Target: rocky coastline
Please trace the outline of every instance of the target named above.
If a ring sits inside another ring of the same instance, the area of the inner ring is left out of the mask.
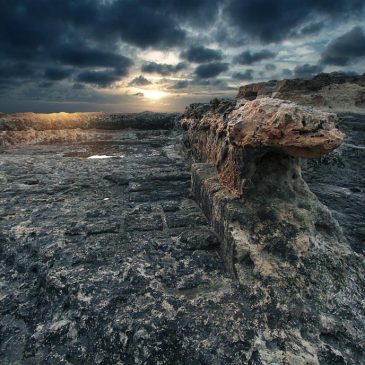
[[[364,85],[363,76],[320,75],[312,80],[288,80],[242,86],[235,100],[214,100],[210,103],[189,105],[183,115],[156,113],[126,114],[86,113],[43,115],[21,113],[0,115],[0,254],[1,293],[0,298],[0,357],[5,364],[172,364],[323,365],[342,364],[361,365],[365,356],[364,335],[365,269],[364,265],[365,217],[365,113],[361,114]],[[331,88],[346,105],[337,104],[340,113],[328,102]],[[356,91],[356,99],[338,94],[342,87]]]

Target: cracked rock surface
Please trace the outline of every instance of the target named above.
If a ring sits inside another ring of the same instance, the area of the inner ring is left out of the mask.
[[[166,364],[241,363],[242,359],[252,357],[254,331],[248,323],[260,314],[242,309],[250,306],[242,300],[245,295],[225,271],[217,250],[219,241],[196,203],[190,197],[190,168],[175,149],[175,136],[167,131],[126,131],[113,133],[113,140],[100,140],[76,144],[10,147],[1,153],[0,262],[1,284],[0,309],[0,356],[2,364]]]
[[[295,268],[295,282],[289,274],[280,286],[271,276],[260,276],[243,250],[241,256],[246,265],[246,283],[240,284],[228,271],[221,256],[222,240],[218,237],[192,195],[190,163],[177,151],[176,132],[165,130],[127,130],[110,132],[88,131],[88,141],[56,145],[12,146],[0,151],[0,358],[3,364],[37,365],[42,364],[159,364],[208,365],[233,364],[264,365],[268,364],[299,365],[361,364],[364,357],[363,296],[363,270],[360,259],[344,248],[345,256],[338,257],[338,247],[330,247],[327,252],[319,247],[302,265]],[[276,240],[272,251],[265,252],[290,271],[298,261],[282,240]],[[223,197],[231,214],[243,222],[252,222],[252,218],[237,207],[237,199],[226,191]],[[266,235],[272,220],[266,209],[262,209],[256,235]],[[315,183],[317,165],[310,165],[307,171]],[[213,176],[211,180],[212,191],[219,190],[219,181]],[[345,201],[339,198],[336,209],[340,211]],[[293,233],[293,227],[288,223],[288,232]],[[324,174],[321,181],[328,185]],[[330,192],[324,198],[330,200]]]

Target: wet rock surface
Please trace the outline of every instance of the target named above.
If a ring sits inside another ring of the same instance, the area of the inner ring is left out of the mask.
[[[365,156],[365,115],[357,114],[340,114],[338,125],[341,130],[345,132],[347,136],[344,142],[339,149],[319,160],[303,160],[303,177],[307,181],[310,188],[325,205],[329,207],[333,215],[338,221],[343,229],[347,239],[353,249],[361,254],[365,255],[365,170],[364,166]]]
[[[219,242],[190,193],[190,168],[176,150],[175,135],[165,131],[127,131],[114,133],[114,141],[97,141],[92,143],[18,147],[7,148],[1,155],[1,221],[1,295],[0,300],[1,364],[183,364],[225,362],[240,363],[251,345],[252,330],[246,323],[248,319],[242,308],[243,293],[225,271],[217,250]]]

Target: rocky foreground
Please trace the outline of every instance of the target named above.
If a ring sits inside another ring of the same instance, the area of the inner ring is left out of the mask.
[[[176,127],[176,115],[155,115],[141,130],[119,114],[113,128],[98,114],[91,129],[85,129],[80,125],[64,129],[67,120],[58,125],[63,117],[54,116],[61,144],[39,144],[16,133],[42,133],[39,141],[48,142],[55,131],[48,132],[46,116],[37,127],[37,116],[3,115],[3,148],[0,155],[0,314],[0,364],[195,364],[302,365],[362,364],[365,356],[365,323],[364,319],[365,277],[364,273],[365,205],[365,116],[357,113],[336,115],[265,96],[249,101],[240,92],[236,101],[217,101],[189,106],[181,119],[181,127]],[[66,140],[78,129],[85,133],[85,138]],[[79,118],[96,117],[89,114]]]

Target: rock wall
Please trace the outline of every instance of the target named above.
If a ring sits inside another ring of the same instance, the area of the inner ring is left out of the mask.
[[[343,112],[365,113],[365,75],[351,76],[345,74],[337,73],[323,74],[325,73],[316,76],[309,80],[297,79],[273,80],[266,82],[251,84],[240,87],[237,95],[237,99],[243,98],[248,100],[252,100],[262,97],[271,97],[294,101],[304,105],[314,106],[328,111]]]

